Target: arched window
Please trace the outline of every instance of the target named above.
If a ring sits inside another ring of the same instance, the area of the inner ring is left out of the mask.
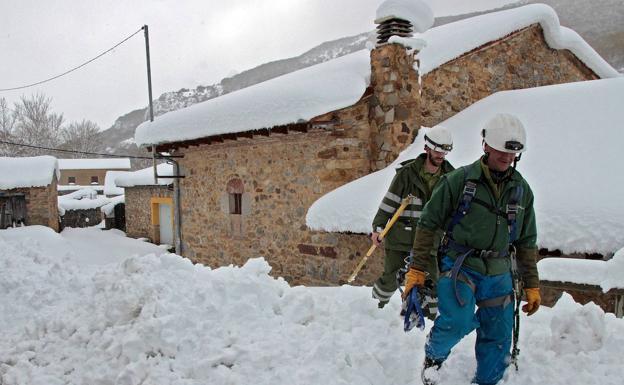
[[[227,183],[226,190],[228,194],[229,202],[229,214],[240,215],[242,214],[242,199],[244,191],[244,185],[242,181],[238,178],[234,178]]]

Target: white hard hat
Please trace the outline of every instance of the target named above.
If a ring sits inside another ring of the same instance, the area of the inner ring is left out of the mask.
[[[442,126],[437,125],[428,130],[425,135],[425,145],[432,150],[445,153],[445,154],[451,151],[453,147],[453,142],[452,137],[450,131],[446,128]]]
[[[486,122],[482,130],[482,137],[486,144],[499,151],[509,153],[523,153],[526,149],[526,133],[523,124],[516,116],[505,113],[499,113]]]

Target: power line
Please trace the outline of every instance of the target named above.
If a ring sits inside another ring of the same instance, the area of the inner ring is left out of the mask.
[[[30,84],[22,86],[9,88],[0,88],[0,92],[5,91],[10,91],[22,89],[45,83],[54,80],[70,73],[94,61],[99,58],[108,53],[125,42],[144,29],[142,26],[140,29],[124,39],[112,47],[95,57],[83,63],[78,66],[71,69],[53,77],[37,82]]]
[[[93,155],[109,157],[121,158],[144,159],[154,159],[151,157],[147,157],[127,155],[122,155],[101,153],[89,152],[73,150],[69,150],[39,146],[32,145],[12,142],[1,140],[0,139],[0,143],[10,145],[51,151],[69,153],[73,153],[87,155]]]

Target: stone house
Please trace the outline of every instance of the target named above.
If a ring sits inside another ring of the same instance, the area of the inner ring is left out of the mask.
[[[174,210],[171,178],[158,178],[158,182],[154,182],[154,172],[153,167],[118,175],[115,179],[116,186],[124,189],[126,235],[136,238],[148,238],[152,243],[173,245],[175,241],[173,227]],[[158,175],[172,175],[172,166],[168,164],[162,164],[157,167]]]
[[[576,34],[559,26],[554,10],[544,5],[532,5],[463,20],[424,31],[417,40],[402,36],[380,36],[380,42],[370,53],[365,50],[320,64],[162,116],[137,128],[135,139],[137,143],[159,153],[166,152],[177,157],[183,179],[179,179],[180,205],[181,254],[194,261],[212,266],[244,263],[249,257],[264,256],[273,268],[272,273],[294,284],[338,284],[346,278],[369,245],[367,236],[313,231],[306,226],[305,216],[312,203],[328,192],[356,179],[387,166],[414,140],[421,126],[432,126],[447,119],[476,102],[499,91],[617,76],[617,72],[605,62]],[[360,275],[358,283],[370,283],[381,268],[380,258]],[[396,14],[380,24],[382,31],[386,21],[396,22]]]
[[[0,157],[0,229],[19,224],[47,226],[59,232],[59,217],[57,207],[57,183],[59,176],[58,162],[56,158],[48,156],[15,158]]]
[[[58,159],[60,172],[59,187],[59,192],[61,195],[73,192],[85,187],[93,188],[101,194],[104,189],[104,185],[107,171],[129,171],[131,168],[131,163],[129,158],[98,158],[96,159]]]

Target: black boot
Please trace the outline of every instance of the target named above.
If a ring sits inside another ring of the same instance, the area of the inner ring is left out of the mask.
[[[423,367],[421,374],[421,378],[423,385],[435,385],[437,381],[437,371],[441,368],[443,361],[436,360],[426,357],[424,362]]]

